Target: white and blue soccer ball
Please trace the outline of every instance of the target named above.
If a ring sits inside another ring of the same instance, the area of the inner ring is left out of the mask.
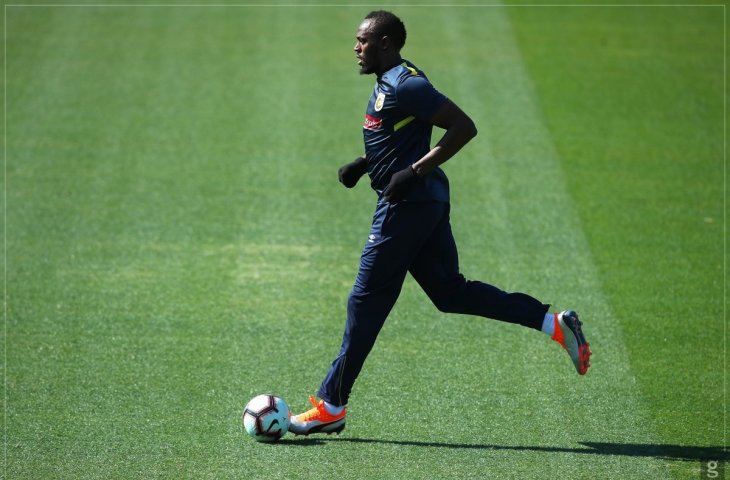
[[[246,432],[255,440],[259,442],[275,442],[285,435],[289,427],[291,415],[290,409],[285,401],[279,397],[269,394],[263,394],[255,397],[249,401],[244,410],[242,417],[243,426]]]

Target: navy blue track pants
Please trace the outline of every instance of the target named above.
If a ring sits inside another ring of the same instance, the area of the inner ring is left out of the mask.
[[[458,255],[449,220],[450,204],[441,202],[404,202],[393,204],[383,202],[377,205],[369,237],[361,256],[357,278],[348,299],[346,324],[341,348],[318,392],[319,397],[335,405],[346,405],[353,385],[386,319],[398,297],[407,272],[411,274],[438,309],[444,312],[475,315],[522,325],[539,330],[549,306],[526,294],[505,292],[493,286],[477,281],[468,281],[459,273]]]

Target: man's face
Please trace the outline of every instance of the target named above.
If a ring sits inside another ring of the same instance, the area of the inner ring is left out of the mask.
[[[380,66],[380,58],[378,46],[378,40],[375,36],[371,27],[371,20],[365,19],[360,25],[356,34],[356,42],[354,50],[358,59],[358,63],[360,67],[360,74],[367,74],[378,73]]]

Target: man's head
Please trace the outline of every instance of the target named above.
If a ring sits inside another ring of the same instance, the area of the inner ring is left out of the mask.
[[[356,36],[357,43],[354,48],[359,62],[361,74],[382,73],[400,62],[400,50],[404,46],[406,38],[406,31],[403,22],[391,12],[380,10],[369,13],[359,26]]]

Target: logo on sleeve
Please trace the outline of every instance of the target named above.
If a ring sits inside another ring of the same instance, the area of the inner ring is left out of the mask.
[[[385,93],[381,92],[380,92],[377,97],[374,106],[374,110],[377,112],[381,111],[383,107],[385,99]]]
[[[375,131],[380,130],[382,126],[382,118],[375,117],[370,115],[366,113],[364,123],[363,128],[368,130]]]

